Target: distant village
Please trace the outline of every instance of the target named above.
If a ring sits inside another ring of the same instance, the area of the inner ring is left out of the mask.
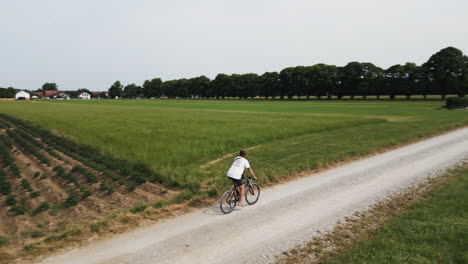
[[[100,99],[109,98],[109,92],[107,91],[70,91],[48,90],[31,92],[26,90],[19,90],[12,88],[0,88],[0,100],[29,100],[42,99],[59,100],[82,99],[86,100],[89,99]]]

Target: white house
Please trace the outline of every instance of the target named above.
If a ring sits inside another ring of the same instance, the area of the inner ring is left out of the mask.
[[[30,98],[30,94],[24,91],[19,91],[15,96],[16,100],[29,100]]]
[[[91,97],[91,95],[90,94],[86,92],[83,92],[79,94],[78,97],[78,98],[83,99],[90,99]]]

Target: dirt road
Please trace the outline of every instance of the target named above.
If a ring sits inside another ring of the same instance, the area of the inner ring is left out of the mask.
[[[444,171],[468,158],[468,127],[459,130],[382,154],[348,164],[344,166],[307,177],[263,191],[257,205],[239,208],[229,215],[223,215],[216,205],[164,222],[160,223],[102,241],[93,243],[86,247],[69,251],[64,254],[51,257],[40,262],[45,264],[60,263],[182,263],[264,263],[271,262],[273,256],[300,243],[315,234],[317,230],[325,231],[331,228],[336,221],[359,210],[365,209],[371,204],[387,196],[392,192],[402,188],[413,182]]]

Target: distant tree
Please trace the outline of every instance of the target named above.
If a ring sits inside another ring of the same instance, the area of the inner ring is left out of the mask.
[[[77,98],[79,94],[85,92],[91,95],[91,96],[93,95],[90,90],[89,90],[85,88],[81,88],[75,91],[67,91],[67,94],[72,98]]]
[[[16,93],[16,89],[13,88],[13,87],[10,87],[6,88],[0,88],[0,98],[15,98]]]
[[[281,88],[280,89],[280,99],[283,99],[285,95],[287,95],[289,99],[293,97],[296,92],[296,71],[294,67],[289,67],[280,71],[279,75],[280,75]]]
[[[90,90],[85,88],[81,88],[79,89],[75,92],[79,93],[77,94],[85,92],[91,95],[92,95],[92,94]]]
[[[187,89],[188,95],[187,97],[197,96],[205,98],[209,92],[211,80],[205,76],[200,76],[193,78],[189,79],[187,85],[188,85]]]
[[[122,96],[123,85],[119,82],[121,81],[116,81],[109,89],[109,94],[111,98],[120,97]]]
[[[460,50],[453,47],[447,47],[432,55],[426,63],[424,63],[422,67],[424,67],[429,75],[429,80],[433,88],[434,92],[441,95],[444,100],[446,95],[458,91],[463,85],[462,81],[464,77],[464,73],[466,68],[466,58]]]
[[[385,72],[385,80],[386,78],[385,87],[385,93],[390,96],[390,99],[395,99],[395,96],[402,93],[401,92],[403,84],[403,78],[404,72],[403,68],[404,67],[399,64],[389,67]]]
[[[336,89],[337,75],[337,67],[333,65],[321,64],[317,64],[311,67],[307,67],[306,74],[307,80],[308,78],[307,85],[311,87],[309,88],[308,93],[315,96],[320,99],[323,96],[327,96],[329,100]]]
[[[280,82],[280,78],[278,73],[276,72],[265,72],[264,74],[260,76],[260,95],[264,96],[266,100],[267,99],[271,96],[273,100],[274,98],[279,92],[281,83]]]
[[[457,91],[458,96],[463,97],[467,94],[468,94],[468,57],[466,56],[464,56],[464,65],[465,63],[464,71],[463,75],[461,79],[461,84],[458,90]]]
[[[162,80],[159,78],[155,78],[151,80],[145,80],[145,81],[142,88],[143,88],[143,93],[145,97],[158,97],[162,95]]]
[[[232,89],[232,81],[229,75],[224,74],[220,74],[219,73],[211,83],[211,89],[213,94],[217,99],[221,97],[223,99],[225,98]]]
[[[421,74],[420,67],[419,67],[414,63],[406,63],[402,68],[404,74],[402,75],[403,81],[402,90],[402,94],[406,96],[406,99],[410,99],[411,96],[417,94],[418,90],[418,87],[421,80]]]
[[[258,75],[253,73],[249,73],[247,74],[237,75],[234,80],[236,86],[237,92],[239,99],[243,98],[246,99],[249,97],[252,98],[257,95],[258,95],[259,89],[259,84],[260,84]]]
[[[364,100],[369,95],[374,94],[375,83],[383,70],[380,68],[376,66],[371,63],[361,63],[362,71],[361,79],[359,82],[356,93],[359,95],[363,96]]]
[[[42,91],[57,91],[58,89],[58,85],[55,83],[45,83],[42,87]]]
[[[307,95],[307,99],[312,92],[309,88],[314,86],[308,86],[308,81],[306,77],[306,70],[307,68],[303,66],[298,66],[293,69],[292,74],[293,72],[292,79],[292,90],[290,90],[288,94],[288,98],[290,99],[295,95],[299,96]]]
[[[141,95],[143,90],[142,87],[138,86],[137,85],[133,83],[134,84],[129,84],[124,87],[123,91],[122,96],[126,98],[135,98]]]
[[[229,96],[233,98],[234,99],[239,96],[240,99],[242,80],[241,75],[237,74],[233,74],[230,76],[231,82],[231,90],[227,92],[229,92]]]
[[[340,96],[347,95],[354,99],[354,97],[357,93],[359,87],[362,80],[364,71],[361,63],[357,62],[350,62],[341,69],[340,76],[341,88],[341,92]]]
[[[171,80],[163,82],[162,87],[162,95],[164,95],[170,98],[181,97],[186,97],[188,93],[187,92],[187,87],[188,89],[187,83],[187,79],[180,79],[178,80]]]

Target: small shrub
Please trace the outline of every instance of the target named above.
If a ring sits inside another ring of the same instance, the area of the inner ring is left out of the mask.
[[[208,190],[207,193],[210,198],[214,197],[218,195],[218,191],[216,189],[212,188]]]
[[[186,187],[191,193],[196,194],[200,191],[201,187],[201,184],[197,182],[192,182],[187,184],[186,183]]]
[[[69,195],[65,201],[65,205],[68,206],[76,206],[78,203],[80,199],[79,198],[77,194],[73,193]]]
[[[38,230],[34,230],[30,232],[30,234],[31,238],[35,238],[42,237],[45,235],[43,231]]]
[[[42,237],[44,236],[44,232],[39,230],[32,230],[34,231],[29,231],[23,232],[21,233],[23,237],[28,237],[35,238]]]
[[[9,241],[9,239],[5,237],[1,236],[0,237],[0,247],[7,244]]]
[[[15,205],[17,203],[16,196],[14,195],[9,195],[6,200],[6,204],[9,206]]]
[[[29,192],[33,191],[32,187],[31,189],[30,183],[25,179],[23,179],[22,178],[21,183],[22,188]]]
[[[188,204],[189,206],[194,207],[198,207],[202,205],[203,205],[203,204],[202,200],[198,198],[195,198],[191,200],[190,201]]]
[[[57,216],[58,213],[61,208],[57,205],[52,205],[49,210],[48,213],[48,215],[53,216]]]
[[[23,249],[25,250],[23,251],[31,251],[35,249],[36,248],[34,244],[28,244],[26,245],[25,245]]]
[[[33,175],[34,178],[36,178],[40,176],[41,175],[39,171],[36,171]]]
[[[35,215],[41,212],[48,210],[50,207],[48,203],[49,202],[43,202],[31,213],[34,215]]]
[[[91,196],[92,193],[89,189],[82,187],[81,192],[82,190],[82,198],[85,198]]]
[[[11,193],[12,188],[10,183],[0,176],[0,194],[7,195]]]
[[[468,97],[450,97],[446,99],[446,107],[450,109],[468,107]]]
[[[103,191],[107,191],[109,194],[115,192],[114,188],[113,188],[109,186],[104,183],[101,183],[100,185],[100,189]]]
[[[35,192],[31,192],[30,195],[31,198],[36,198],[40,196],[40,191],[33,191]]]
[[[152,207],[157,208],[161,208],[166,205],[169,204],[167,201],[163,200],[159,200],[155,202],[152,205]]]
[[[93,232],[97,233],[101,232],[108,227],[108,222],[104,221],[101,221],[94,223],[90,225],[90,230]]]
[[[128,182],[125,184],[127,187],[129,192],[131,192],[135,190],[137,186],[138,185],[132,182]]]
[[[52,171],[56,172],[57,174],[61,174],[65,173],[65,170],[60,166],[56,166],[58,167],[54,167]]]
[[[40,178],[42,180],[46,179],[48,176],[47,174],[43,174]]]
[[[171,202],[176,203],[181,203],[183,202],[191,199],[193,195],[194,194],[188,191],[184,191],[176,196],[171,200]]]
[[[17,205],[13,206],[10,210],[12,212],[16,214],[17,215],[23,215],[27,212],[27,208],[21,205]]]
[[[141,204],[137,205],[130,209],[130,212],[135,214],[139,212],[144,211],[147,207],[149,205],[144,204]]]

